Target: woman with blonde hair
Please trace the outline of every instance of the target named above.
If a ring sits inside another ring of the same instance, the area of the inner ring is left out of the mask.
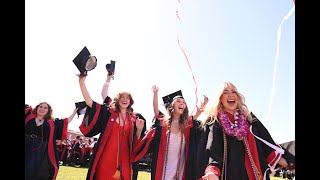
[[[204,173],[203,179],[215,180],[220,179],[255,180],[270,179],[269,175],[270,170],[274,170],[276,166],[295,168],[295,163],[294,156],[275,142],[272,138],[268,131],[253,113],[248,110],[244,97],[231,82],[225,82],[221,87],[216,97],[211,99],[214,101],[209,111],[207,118],[203,121],[203,125],[210,124],[210,131],[208,134],[206,149],[202,152],[207,152],[207,154],[209,161]]]

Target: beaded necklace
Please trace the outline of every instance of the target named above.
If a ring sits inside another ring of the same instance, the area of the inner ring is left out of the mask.
[[[235,123],[232,123],[225,112],[222,110],[221,109],[218,113],[218,118],[223,129],[225,133],[231,136],[235,137],[239,140],[242,140],[247,134],[249,130],[249,126],[245,116],[238,108],[236,112],[234,115],[235,119]]]

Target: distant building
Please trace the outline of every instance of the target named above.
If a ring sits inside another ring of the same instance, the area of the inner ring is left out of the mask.
[[[80,132],[76,132],[72,130],[68,130],[68,134],[67,138],[70,140],[72,140],[76,138],[76,136],[80,136],[80,138],[84,138],[85,136]]]
[[[67,139],[72,140],[76,138],[77,136],[81,136],[79,137],[85,139],[85,137],[81,132],[77,131],[77,132],[72,130],[68,130],[68,132]],[[99,138],[99,135],[101,134],[94,136],[95,137]]]
[[[287,170],[284,168],[280,169],[279,169],[275,172],[274,173],[276,174],[271,174],[271,175],[276,177],[280,177],[284,179],[294,179],[295,175],[295,170]],[[293,141],[289,141],[281,144],[280,145],[288,151],[295,156],[295,140],[291,140]]]
[[[292,154],[295,156],[295,140],[291,140],[293,141],[286,142],[281,144],[280,145],[286,149]]]

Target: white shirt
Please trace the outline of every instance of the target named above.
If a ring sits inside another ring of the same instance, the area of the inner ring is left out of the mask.
[[[165,180],[175,180],[176,173],[177,169],[179,154],[181,138],[181,134],[180,132],[176,134],[175,134],[171,132],[170,135],[169,146],[168,153],[169,154],[165,156],[169,159],[165,159],[163,172],[163,176],[161,177],[164,177],[164,173],[166,173],[165,176]],[[179,175],[179,180],[182,180],[184,166],[185,158],[185,139],[183,135],[182,141],[183,139],[181,150],[180,160]],[[165,163],[166,161],[167,163],[167,164]]]

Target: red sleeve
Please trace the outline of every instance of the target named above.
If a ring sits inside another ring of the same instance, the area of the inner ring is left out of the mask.
[[[91,130],[92,130],[96,123],[97,123],[101,108],[101,105],[97,103],[93,103],[95,104],[95,111],[93,115],[92,120],[88,126],[85,126],[87,118],[88,115],[86,113],[85,116],[84,115],[83,120],[80,126],[79,127],[80,130],[85,137]],[[93,105],[92,107],[94,107]]]
[[[68,135],[68,118],[64,118],[63,121],[64,121],[63,124],[62,134],[61,139],[64,140],[62,139],[67,139]]]
[[[135,147],[131,155],[132,162],[135,162],[139,160],[147,153],[149,146],[155,135],[156,131],[155,129],[152,129],[141,139]]]
[[[32,108],[31,106],[30,106],[26,106],[25,110],[25,114],[33,109]]]
[[[280,153],[276,154],[276,150],[273,150],[269,155],[266,160],[269,165],[272,166],[276,163],[277,163],[276,159],[277,160],[280,155],[281,157],[281,154]]]

